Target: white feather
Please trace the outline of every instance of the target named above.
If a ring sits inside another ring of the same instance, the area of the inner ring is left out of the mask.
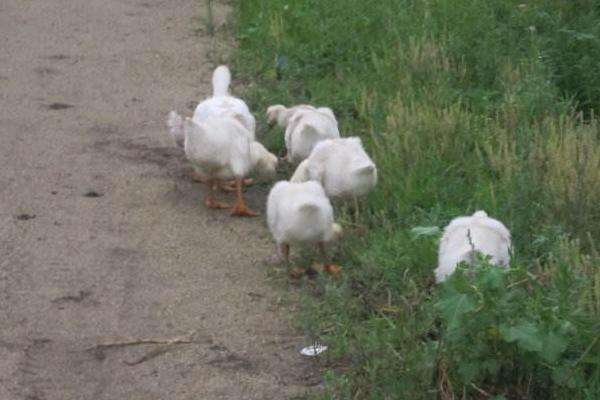
[[[183,148],[184,144],[185,135],[183,127],[183,120],[181,116],[175,111],[171,111],[168,116],[167,123],[169,130],[170,135],[174,138],[177,146]]]
[[[197,124],[201,124],[210,117],[219,116],[227,114],[238,120],[248,131],[252,140],[255,140],[255,119],[244,101],[229,94],[229,88],[231,81],[231,75],[227,66],[221,65],[214,70],[212,79],[213,91],[213,96],[199,103],[194,112],[193,121]],[[184,125],[182,117],[174,111],[170,111],[167,121],[167,125],[171,136],[175,139],[176,143],[179,147],[183,147],[185,135],[183,125]]]
[[[193,119],[196,123],[200,123],[212,116],[217,116],[226,113],[232,113],[236,119],[240,121],[251,134],[254,141],[255,133],[255,118],[244,101],[229,94],[229,87],[231,80],[230,72],[227,66],[222,65],[216,68],[213,74],[212,82],[213,86],[213,96],[201,102],[196,108],[194,112]]]
[[[229,96],[229,88],[231,81],[231,74],[227,66],[221,65],[214,70],[212,79],[213,93],[213,97],[225,96]]]

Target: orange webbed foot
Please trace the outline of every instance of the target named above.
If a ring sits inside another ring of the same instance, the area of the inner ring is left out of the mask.
[[[231,215],[234,216],[251,217],[255,217],[259,215],[259,213],[249,210],[244,200],[242,191],[243,185],[243,180],[240,178],[235,180],[236,194],[236,202],[232,210]]]
[[[236,180],[232,180],[230,181],[224,182],[220,184],[220,188],[225,191],[230,192],[236,191]],[[242,187],[245,186],[253,185],[255,183],[254,179],[250,178],[246,178],[242,180]]]
[[[232,216],[249,217],[255,217],[260,215],[260,213],[252,211],[244,205],[240,205],[238,204],[232,208],[231,214]]]
[[[219,185],[219,187],[220,189],[226,192],[235,192],[236,190],[235,182],[224,182]]]
[[[214,209],[227,209],[231,208],[231,205],[217,201],[212,197],[208,197],[204,200],[204,204],[205,204],[207,208]]]
[[[210,183],[208,179],[202,176],[202,175],[195,171],[191,171],[190,176],[191,179],[195,182],[201,183],[204,184],[208,184]]]

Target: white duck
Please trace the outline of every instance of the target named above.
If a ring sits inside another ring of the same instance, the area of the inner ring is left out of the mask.
[[[471,216],[466,216],[455,218],[446,227],[440,242],[438,262],[438,267],[435,271],[436,282],[442,282],[456,270],[457,265],[461,262],[473,263],[475,251],[491,257],[491,263],[502,266],[507,267],[510,261],[510,255],[511,239],[509,230],[498,220],[490,218],[485,211],[477,211]]]
[[[270,191],[267,202],[267,220],[269,228],[278,246],[278,254],[284,257],[285,262],[289,263],[289,254],[290,244],[305,243],[316,243],[324,256],[325,249],[324,244],[338,237],[341,233],[341,227],[334,223],[332,206],[321,185],[317,182],[291,183],[287,181],[280,181]]]
[[[229,88],[231,80],[231,75],[227,66],[221,65],[214,70],[212,78],[213,96],[199,103],[194,112],[193,119],[198,125],[211,116],[217,116],[225,114],[232,115],[242,123],[246,129],[250,132],[252,140],[255,140],[255,119],[244,101],[229,94]],[[167,123],[171,135],[175,140],[179,147],[183,147],[184,138],[183,119],[177,112],[171,111],[168,116]]]
[[[273,105],[268,108],[267,113],[268,121],[271,123],[276,121],[280,127],[285,128],[285,143],[287,150],[287,160],[293,163],[297,163],[308,157],[311,151],[317,142],[327,139],[340,138],[337,121],[332,110],[326,107],[316,108],[310,105],[300,105],[289,108],[287,108],[282,105]]]
[[[232,209],[232,215],[245,216],[254,216],[259,215],[248,209],[242,195],[243,178],[255,169],[264,174],[274,175],[277,162],[277,157],[269,152],[259,143],[253,140],[251,134],[233,114],[225,113],[221,115],[208,117],[200,125],[187,117],[184,123],[185,140],[184,147],[186,156],[196,170],[208,179],[210,191],[205,200],[206,206],[210,208],[229,208],[230,206],[219,202],[214,199],[214,191],[218,183],[224,180],[234,179],[237,200]]]
[[[328,197],[333,198],[339,198],[354,199],[356,212],[358,212],[357,198],[370,192],[375,186],[377,182],[377,168],[363,148],[361,139],[357,137],[324,140],[317,143],[307,159],[300,163],[291,179],[292,182],[301,182],[312,180],[320,182],[323,186]]]
[[[224,114],[231,115],[239,121],[248,130],[251,140],[255,141],[255,119],[244,101],[229,94],[229,88],[231,81],[231,74],[227,66],[221,65],[214,70],[212,78],[213,96],[199,103],[194,112],[193,121],[200,124],[210,117],[224,115]],[[168,116],[167,123],[171,136],[175,139],[176,143],[179,147],[183,147],[185,134],[183,124],[183,119],[176,111],[171,111]],[[208,178],[196,169],[191,177],[198,182],[207,183]],[[220,182],[221,187],[226,190],[231,190],[231,183]],[[254,180],[245,178],[244,183],[249,184]]]

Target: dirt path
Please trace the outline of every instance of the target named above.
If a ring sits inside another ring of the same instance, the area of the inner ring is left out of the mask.
[[[182,156],[165,134],[164,119],[170,108],[182,110],[209,93],[211,65],[207,60],[208,39],[194,34],[202,8],[197,0],[3,0],[0,4],[0,236],[0,399],[58,400],[81,399],[284,399],[307,390],[317,379],[310,364],[296,352],[304,340],[289,328],[284,309],[276,303],[281,294],[266,284],[262,261],[273,249],[262,220],[229,219],[226,213],[208,212],[199,204],[204,189],[187,179]],[[148,345],[85,350],[107,336],[154,338],[172,338],[194,332],[193,343],[168,346]],[[250,194],[250,206],[263,209],[264,194]]]

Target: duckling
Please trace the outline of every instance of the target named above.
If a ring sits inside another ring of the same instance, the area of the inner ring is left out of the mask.
[[[464,216],[455,218],[446,227],[440,242],[438,262],[438,267],[435,271],[436,283],[442,282],[455,271],[458,264],[462,262],[472,263],[474,259],[474,252],[480,252],[491,257],[491,263],[507,268],[510,261],[511,238],[509,230],[499,221],[489,217],[485,211],[477,211],[471,216]]]
[[[287,151],[286,160],[296,164],[308,157],[315,144],[322,140],[340,137],[337,120],[332,110],[326,107],[316,108],[310,105],[300,105],[289,108],[287,108],[282,105],[273,105],[268,108],[267,115],[269,123],[277,122],[280,127],[285,128],[285,143]]]
[[[287,266],[289,260],[290,244],[305,243],[316,243],[323,257],[325,257],[325,244],[339,237],[341,233],[341,228],[338,224],[334,223],[333,208],[322,187],[318,182],[311,181],[300,183],[293,183],[286,181],[279,181],[270,191],[267,202],[267,220],[269,228],[278,246],[278,255],[283,258]]]
[[[244,177],[254,170],[264,174],[274,175],[278,157],[268,152],[260,143],[252,140],[252,135],[233,113],[224,113],[218,116],[207,117],[202,123],[197,123],[190,118],[186,118],[184,125],[185,138],[184,143],[184,149],[187,158],[201,175],[207,178],[210,191],[205,200],[205,205],[210,208],[231,208],[228,204],[221,203],[215,200],[214,193],[218,183],[226,180],[235,179],[236,202],[232,208],[232,215],[241,216],[258,216],[256,212],[249,210],[244,201],[242,191]]]
[[[358,219],[358,197],[366,195],[374,188],[377,182],[377,168],[363,148],[361,139],[357,137],[329,139],[317,143],[307,159],[300,163],[292,177],[290,182],[301,182],[312,180],[320,182],[323,186],[328,197],[332,198],[353,199],[355,207],[356,217]]]

